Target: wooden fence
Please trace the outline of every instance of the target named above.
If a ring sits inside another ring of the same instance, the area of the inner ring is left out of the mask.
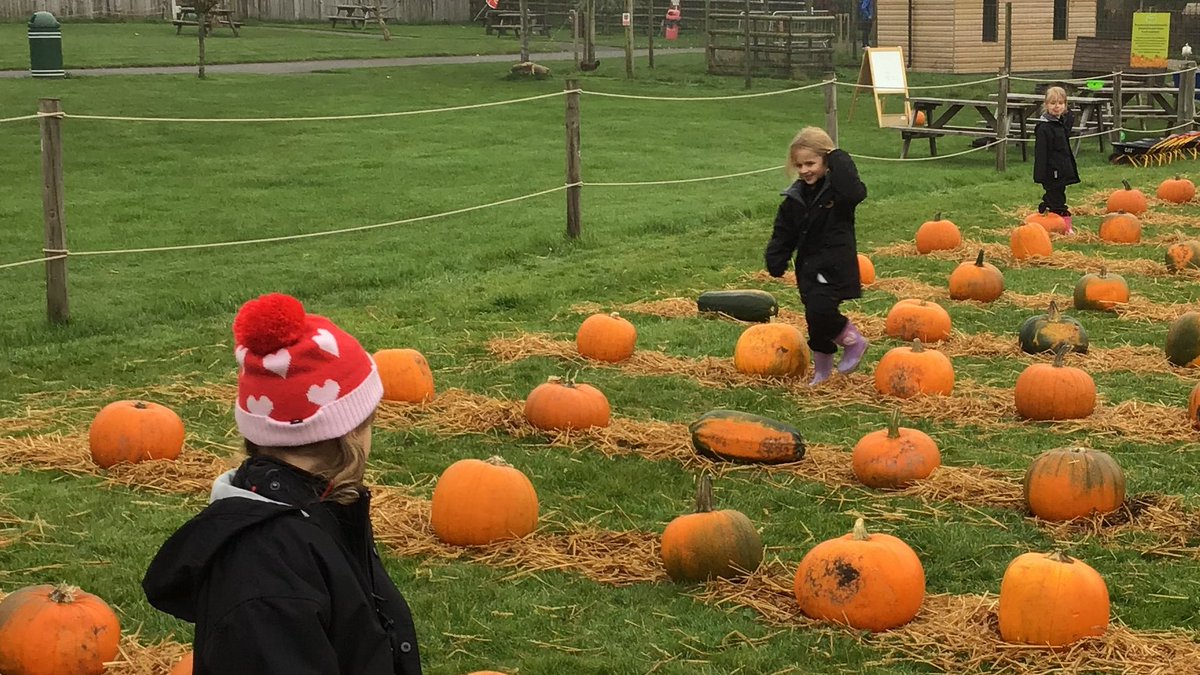
[[[0,20],[26,19],[36,11],[49,11],[61,20],[78,19],[114,19],[167,18],[170,13],[170,0],[0,0]],[[325,21],[326,16],[334,13],[334,7],[340,0],[225,0],[238,18],[265,21]],[[481,6],[482,2],[474,0],[382,0],[382,5],[394,5],[387,15],[399,23],[466,23],[474,17],[473,7]]]

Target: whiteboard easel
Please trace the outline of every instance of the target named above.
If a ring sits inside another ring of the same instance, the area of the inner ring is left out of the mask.
[[[852,101],[848,121],[852,119],[855,104],[860,91],[863,87],[871,87],[874,97],[879,127],[908,126],[912,117],[911,107],[908,100],[907,77],[902,47],[866,47],[856,88]],[[883,96],[903,96],[903,113],[884,113]]]

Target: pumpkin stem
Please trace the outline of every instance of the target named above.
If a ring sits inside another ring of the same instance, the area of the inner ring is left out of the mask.
[[[505,467],[513,467],[504,458],[498,455],[494,455],[485,460],[486,464],[487,463],[494,466]]]
[[[887,437],[890,439],[895,439],[900,437],[899,429],[900,415],[900,410],[898,407],[893,409],[892,413],[889,420]]]
[[[78,587],[69,585],[65,583],[61,583],[54,586],[48,597],[53,602],[60,604],[70,604],[76,601],[76,595],[80,590]]]
[[[857,518],[852,531],[852,537],[854,541],[865,541],[869,540],[870,536],[865,527],[865,521],[862,517]]]
[[[984,265],[984,250],[980,249],[977,256],[975,263],[976,266],[981,267]]]
[[[914,338],[913,343],[911,350],[915,353],[920,353],[924,351],[924,348],[920,339],[918,338]]]
[[[1061,343],[1054,348],[1054,356],[1053,367],[1063,367],[1065,354],[1072,347],[1065,343]]]
[[[1057,562],[1070,564],[1074,562],[1074,559],[1069,556],[1062,550],[1057,550],[1045,555],[1047,558]]]
[[[942,220],[942,212],[938,211],[940,212],[936,212],[934,220],[938,221]]]
[[[613,311],[614,312],[610,312],[609,316],[613,318],[620,318],[620,316],[619,312]]]
[[[1127,179],[1122,179],[1122,186],[1123,184],[1125,190],[1132,190],[1132,187],[1130,183]]]
[[[1102,278],[1106,278],[1107,274],[1107,269],[1106,264],[1102,264],[1100,268],[1099,277]]]
[[[1050,322],[1058,322],[1059,320],[1060,312],[1056,300],[1052,299],[1049,304],[1047,313],[1047,317]]]
[[[134,408],[139,409],[144,409],[148,408],[148,406],[145,402],[141,401],[136,401],[133,406]]]
[[[695,501],[695,513],[707,513],[713,510],[712,504],[713,500],[711,475],[707,472],[703,472],[698,485]]]

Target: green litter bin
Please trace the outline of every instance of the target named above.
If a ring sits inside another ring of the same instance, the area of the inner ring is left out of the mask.
[[[66,75],[63,62],[61,24],[50,12],[40,11],[33,14],[28,23],[28,32],[31,68],[31,75],[35,78],[62,78]]]

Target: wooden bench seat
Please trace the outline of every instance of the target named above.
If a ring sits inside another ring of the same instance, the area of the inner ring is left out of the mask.
[[[369,20],[364,17],[358,16],[359,17],[342,15],[327,15],[326,18],[331,22],[331,26],[336,27],[339,22],[349,24],[353,27],[365,26],[365,23]]]

